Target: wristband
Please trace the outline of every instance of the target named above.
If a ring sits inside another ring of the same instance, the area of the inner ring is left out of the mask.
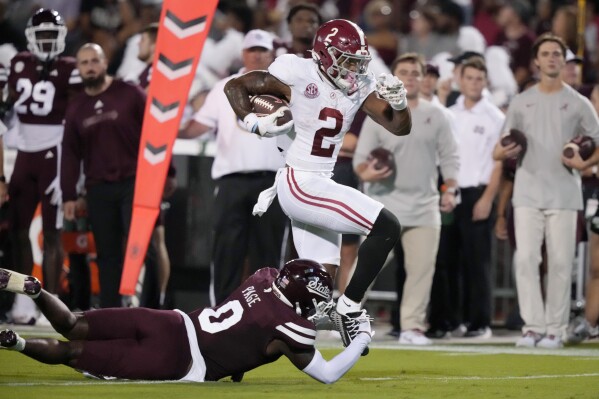
[[[243,118],[243,122],[247,130],[252,133],[257,133],[258,131],[258,116],[254,113],[250,113]]]

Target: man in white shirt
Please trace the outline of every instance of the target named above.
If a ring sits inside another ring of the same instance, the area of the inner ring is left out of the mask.
[[[231,108],[223,90],[224,85],[230,80],[246,72],[267,69],[274,59],[272,34],[261,30],[252,30],[245,35],[243,46],[244,67],[240,73],[217,82],[208,95],[204,104],[191,121],[178,135],[182,138],[192,138],[215,130],[217,149],[212,169],[212,178],[217,181],[215,197],[214,236],[212,263],[211,300],[213,304],[220,303],[241,284],[244,264],[247,256],[251,273],[264,266],[279,267],[284,233],[287,219],[277,202],[262,218],[252,217],[252,208],[262,190],[272,186],[277,170],[284,166],[284,159],[278,150],[276,140],[264,139],[246,130]]]
[[[456,119],[458,143],[460,158],[460,170],[458,178],[461,194],[461,202],[455,209],[455,221],[459,238],[459,258],[463,279],[463,321],[467,326],[466,337],[490,337],[492,289],[491,278],[491,245],[493,222],[492,213],[493,203],[499,184],[501,172],[501,164],[493,160],[493,147],[498,140],[505,117],[502,112],[482,94],[487,84],[487,70],[484,61],[477,57],[465,61],[461,66],[460,79],[461,96],[450,109]]]

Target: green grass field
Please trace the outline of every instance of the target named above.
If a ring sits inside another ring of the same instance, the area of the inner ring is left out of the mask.
[[[512,346],[490,345],[449,346],[430,348],[426,350],[403,350],[393,343],[378,345],[338,382],[329,386],[318,383],[295,369],[286,358],[249,372],[241,383],[222,382],[197,384],[183,383],[163,383],[90,380],[64,366],[49,366],[38,363],[20,354],[4,350],[0,351],[0,399],[97,398],[148,399],[159,398],[171,399],[184,398],[357,398],[479,398],[570,398],[574,399],[599,398],[599,343],[589,344],[547,353],[541,350],[517,351]],[[339,352],[335,349],[321,349],[327,359]]]

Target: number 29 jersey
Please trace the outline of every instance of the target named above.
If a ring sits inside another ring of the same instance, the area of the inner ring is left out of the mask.
[[[345,94],[330,83],[318,72],[318,67],[312,59],[304,59],[291,54],[278,56],[268,69],[269,73],[291,88],[291,98],[289,104],[294,120],[294,132],[290,133],[293,140],[286,152],[286,164],[298,170],[330,173],[333,169],[345,134],[350,127],[355,115],[365,100],[375,89],[376,84],[373,73],[369,71],[356,92],[349,96]]]
[[[70,93],[82,90],[82,80],[73,57],[58,57],[46,66],[39,62],[36,56],[28,52],[21,52],[14,56],[11,63],[8,79],[9,94],[17,96],[14,100],[14,108],[21,124],[19,131],[19,149],[26,151],[39,151],[59,144],[62,139],[64,119]],[[41,78],[43,68],[47,68],[45,79]]]
[[[199,348],[206,365],[205,381],[215,381],[227,376],[251,370],[261,365],[275,361],[278,357],[267,357],[266,350],[269,343],[276,339],[284,341],[290,348],[297,350],[308,350],[313,349],[316,335],[314,324],[306,319],[296,314],[292,308],[284,304],[272,291],[272,285],[279,272],[272,268],[262,268],[252,275],[228,297],[226,301],[215,307],[195,310],[189,314],[195,329]]]

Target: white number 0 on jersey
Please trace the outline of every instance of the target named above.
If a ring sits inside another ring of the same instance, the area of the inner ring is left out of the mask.
[[[244,310],[241,304],[237,299],[224,304],[217,310],[209,308],[204,309],[198,316],[198,320],[202,330],[212,334],[220,332],[228,329],[240,321],[242,317]],[[228,312],[232,312],[232,314],[223,320],[219,321],[212,321],[210,318],[218,320],[221,316]]]

